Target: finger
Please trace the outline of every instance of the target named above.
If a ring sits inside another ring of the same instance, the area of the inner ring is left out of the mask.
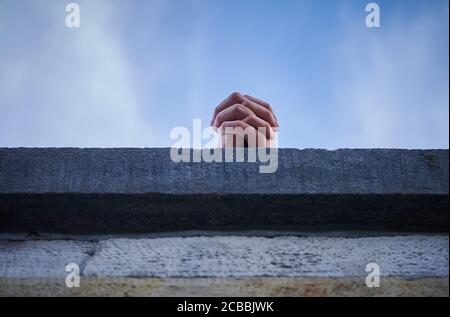
[[[227,133],[229,134],[237,132],[234,130],[230,131],[229,129],[227,131],[227,127],[233,129],[238,127],[243,129],[244,130],[248,128],[255,129],[252,127],[247,123],[241,120],[234,120],[232,121],[228,121],[224,122],[220,125],[219,130],[221,134],[225,134]]]
[[[274,132],[272,128],[269,124],[269,123],[260,118],[253,114],[246,117],[241,121],[243,121],[248,124],[252,126],[266,136],[266,138],[270,140],[274,138]]]
[[[274,132],[269,123],[258,117],[248,108],[240,104],[236,104],[223,110],[217,115],[213,125],[213,127],[220,127],[224,121],[225,122],[237,120],[241,120],[246,123],[252,126],[256,129],[260,128],[264,128],[263,134],[265,134],[267,139],[272,139],[274,136]]]
[[[273,110],[270,104],[265,101],[253,96],[245,94],[244,96],[252,101],[257,103],[261,105],[272,112],[273,112]]]
[[[266,108],[267,110],[271,111],[273,115],[277,121],[278,124],[278,120],[275,114],[271,105],[265,101],[258,98],[254,97],[250,95],[244,95],[244,97],[249,99],[250,100],[259,104]]]
[[[239,120],[229,121],[223,123],[220,128],[221,138],[221,144],[226,147],[233,146],[244,146],[245,142],[247,143],[248,147],[266,147],[268,143],[266,136],[252,126],[243,121]]]
[[[257,116],[261,118],[267,122],[273,127],[278,127],[278,123],[273,114],[272,111],[257,103],[237,92],[234,92],[215,108],[212,121],[211,120],[211,125],[213,125],[216,118],[219,113],[225,109],[235,104],[241,104],[245,106],[254,112]]]
[[[256,115],[257,116],[270,124],[270,126],[274,127],[278,127],[278,124],[272,112],[266,108],[259,104],[249,99],[250,98],[243,97],[243,99],[241,102],[241,104],[247,107],[253,111]]]
[[[220,139],[221,139],[220,143],[222,147],[245,147],[245,133],[254,134],[256,133],[255,129],[246,123],[240,120],[236,120],[232,121],[223,122],[219,129],[220,133]],[[241,128],[239,130],[236,128]]]
[[[248,116],[253,115],[255,115],[250,109],[240,104],[236,104],[224,109],[215,116],[215,119],[213,124],[211,125],[214,127],[219,127],[221,126],[223,122],[230,121],[239,120],[243,119]]]
[[[211,121],[212,126],[214,122],[218,113],[219,113],[225,109],[235,104],[238,104],[244,98],[241,94],[237,92],[233,92],[214,109],[213,117]]]

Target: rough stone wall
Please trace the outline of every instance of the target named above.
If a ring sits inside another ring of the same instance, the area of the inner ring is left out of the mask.
[[[49,232],[79,234],[122,234],[190,230],[310,230],[351,229],[386,230],[428,232],[448,232],[448,150],[340,150],[336,151],[279,149],[277,173],[259,174],[258,163],[173,163],[170,158],[170,149],[0,149],[0,232]]]
[[[257,163],[172,163],[169,158],[169,149],[0,149],[0,296],[190,296],[448,296],[448,150],[344,150],[334,151],[312,150],[280,150],[278,172],[273,174],[259,174]],[[74,262],[80,267],[81,283],[79,289],[65,286],[66,266]],[[365,285],[366,267],[370,262],[380,266],[381,284],[377,289]]]

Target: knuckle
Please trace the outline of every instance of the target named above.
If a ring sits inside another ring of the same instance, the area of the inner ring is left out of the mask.
[[[235,97],[240,95],[240,93],[236,91],[232,92],[230,95],[231,97]]]
[[[223,122],[220,127],[223,128],[230,126],[230,123],[228,122]]]
[[[232,128],[232,126],[229,122],[225,122],[221,124],[220,129],[220,130],[222,133],[231,128]]]
[[[264,118],[269,119],[271,118],[271,111],[265,108],[261,110],[261,113]]]
[[[261,109],[261,116],[260,114],[261,119],[265,120],[266,121],[272,120],[272,112],[271,112],[265,108],[263,109]]]
[[[236,112],[240,114],[242,114],[246,113],[246,107],[244,105],[240,104],[235,104],[234,107]]]
[[[255,114],[251,114],[250,116],[249,114],[249,120],[254,121],[252,122],[257,122],[259,121],[259,117]]]
[[[236,100],[240,100],[242,95],[238,92],[232,92],[230,96],[231,99]]]
[[[223,118],[223,113],[219,112],[216,116],[216,120],[217,122],[221,122]]]
[[[257,118],[256,115],[252,114],[247,116],[242,120],[246,123],[254,122]]]
[[[242,120],[239,120],[237,124],[240,128],[245,129],[246,127],[245,121],[244,123]]]
[[[275,119],[273,114],[272,111],[268,110],[266,110],[264,115],[265,117],[266,118],[272,122],[275,122]]]

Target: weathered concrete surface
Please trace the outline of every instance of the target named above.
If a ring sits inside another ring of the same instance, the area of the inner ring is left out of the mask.
[[[443,277],[448,276],[448,259],[449,245],[448,236],[416,236],[357,238],[283,237],[268,238],[248,237],[212,237],[133,239],[112,239],[95,242],[73,241],[28,241],[22,242],[0,241],[0,277],[10,278],[49,277],[66,277],[65,266],[72,262],[79,264],[82,276],[95,277],[254,277],[263,276],[286,277],[363,277],[367,275],[365,268],[368,263],[375,262],[380,266],[383,278],[389,276],[406,278]]]
[[[88,261],[83,273],[87,276],[145,276],[168,277],[202,277],[291,276],[312,276],[335,277],[366,276],[365,268],[368,263],[375,262],[380,265],[385,276],[417,277],[432,276],[448,276],[448,237],[443,236],[425,237],[411,237],[405,237],[345,239],[333,238],[297,238],[293,237],[261,238],[243,237],[191,238],[174,238],[143,240],[130,240],[122,239],[101,241],[94,256]]]
[[[259,174],[259,163],[175,163],[170,160],[169,149],[4,149],[0,150],[0,232],[45,232],[83,234],[120,233],[142,233],[187,230],[297,230],[310,228],[320,230],[329,228],[434,232],[448,232],[449,219],[448,150],[340,150],[336,151],[314,150],[279,150],[278,171],[273,174]]]
[[[411,280],[387,277],[382,279],[379,288],[367,288],[363,279],[359,278],[272,278],[268,277],[258,278],[112,278],[82,278],[79,288],[67,288],[63,279],[47,278],[23,278],[17,279],[0,277],[0,297],[5,296],[110,296],[118,297],[125,296],[170,296],[183,297],[190,296],[251,297],[261,297],[318,296],[322,297],[351,296],[395,296],[410,297],[414,296],[427,297],[435,296],[444,297],[449,297],[449,278],[427,278]]]
[[[77,263],[81,268],[93,253],[95,249],[94,243],[83,241],[72,241],[68,240],[62,241],[57,240],[51,241],[34,241],[24,242],[0,240],[0,277],[10,277],[14,278],[27,277],[62,277],[67,275],[65,268],[68,263]]]
[[[170,158],[170,149],[80,149],[0,148],[0,193],[97,193],[138,194],[151,193],[184,194],[214,193],[225,194],[344,194],[448,194],[448,150],[339,150],[335,151],[279,149],[279,167],[276,173],[258,175],[259,163],[173,163]]]
[[[45,240],[23,241],[0,240],[0,296],[254,296],[449,296],[448,267],[448,256],[449,246],[448,235],[347,238],[331,237],[208,237],[136,239],[110,239],[97,241]],[[381,283],[379,288],[368,288],[365,284],[365,265],[373,261],[381,266]],[[66,288],[65,283],[67,263],[79,263],[81,276],[80,288]]]

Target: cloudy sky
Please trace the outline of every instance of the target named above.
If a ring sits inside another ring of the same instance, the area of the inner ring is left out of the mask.
[[[448,0],[396,0],[376,1],[381,9],[381,28],[369,29],[365,24],[367,0],[99,0],[77,1],[81,10],[81,27],[68,29],[65,24],[65,6],[72,1],[56,0],[0,0],[0,146],[56,147],[152,147],[171,146],[170,131],[177,126],[192,128],[192,119],[202,119],[204,128],[208,125],[214,107],[231,92],[238,91],[257,96],[272,103],[280,122],[279,145],[283,147],[308,148],[448,148],[449,140],[449,4]]]

